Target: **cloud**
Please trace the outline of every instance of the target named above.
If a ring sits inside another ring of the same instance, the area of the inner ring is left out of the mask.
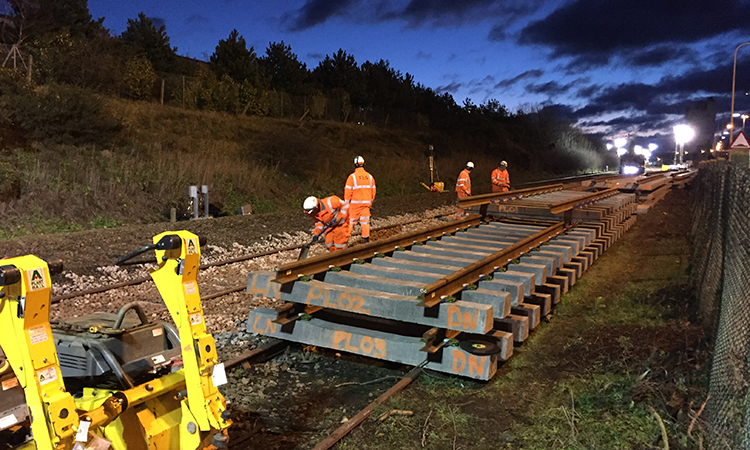
[[[447,85],[442,86],[438,86],[435,90],[436,93],[441,95],[445,93],[455,94],[463,85],[463,83],[457,82],[453,81],[455,82],[452,82]]]
[[[416,59],[429,60],[433,59],[432,58],[432,54],[430,53],[426,53],[422,51],[419,51],[415,56]]]
[[[666,45],[657,45],[645,49],[632,51],[628,54],[623,55],[624,63],[630,66],[643,67],[653,67],[660,66],[671,61],[678,61],[692,63],[696,63],[698,58],[698,52],[686,46],[678,46],[678,47]]]
[[[555,96],[565,94],[574,88],[590,81],[589,78],[579,78],[565,84],[562,84],[556,81],[551,81],[544,83],[536,83],[538,84],[531,83],[526,85],[525,88],[526,92],[534,94],[542,94],[550,96]]]
[[[469,94],[474,94],[481,93],[487,96],[490,92],[492,88],[496,83],[495,79],[492,75],[488,75],[481,79],[474,79],[463,85],[469,90]]]
[[[595,85],[578,90],[578,97],[583,98],[588,97],[587,104],[576,112],[579,117],[596,116],[607,112],[629,110],[644,111],[654,114],[684,114],[684,108],[697,98],[713,96],[721,107],[728,110],[733,66],[730,60],[724,64],[712,66],[707,69],[695,67],[677,75],[665,75],[657,83],[649,84],[638,82],[623,83],[607,87]],[[750,74],[750,61],[738,61],[737,73]],[[743,86],[738,85],[738,93],[742,90]]]
[[[513,86],[517,83],[523,80],[533,78],[539,78],[544,74],[544,70],[538,69],[532,69],[524,72],[512,78],[507,79],[499,81],[494,87],[497,89],[507,89]]]
[[[465,0],[461,1],[449,0],[410,0],[405,8],[393,10],[382,18],[404,20],[412,26],[416,27],[430,23],[440,26],[454,26],[469,23],[477,23],[492,18],[496,18],[502,23],[508,23],[515,22],[519,18],[536,10],[543,0],[507,0],[500,2],[493,0]]]
[[[579,63],[606,64],[614,54],[639,50],[646,48],[653,48],[652,54],[644,59],[646,63],[661,55],[662,62],[666,56],[657,44],[683,44],[694,43],[733,32],[746,33],[750,30],[750,21],[746,20],[748,0],[718,0],[711,2],[700,0],[574,0],[551,13],[545,18],[531,23],[521,30],[519,40],[523,44],[540,44],[552,48],[554,57],[571,56]]]
[[[300,31],[319,25],[336,16],[348,16],[361,23],[376,23],[392,21],[401,21],[414,28],[430,25],[440,27],[454,27],[467,24],[474,24],[490,20],[503,25],[497,25],[493,40],[501,40],[505,27],[534,12],[547,0],[505,0],[501,2],[494,0],[465,0],[461,1],[449,0],[385,0],[370,1],[361,0],[306,0],[302,7],[291,13],[284,14],[283,19],[291,31]]]
[[[285,15],[283,19],[286,22],[291,22],[290,31],[301,31],[324,23],[332,17],[345,13],[348,7],[356,2],[356,0],[308,0],[306,4],[295,13]]]

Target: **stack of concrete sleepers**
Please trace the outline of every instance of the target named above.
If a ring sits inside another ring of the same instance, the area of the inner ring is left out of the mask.
[[[252,272],[248,278],[247,293],[284,300],[286,305],[278,309],[258,308],[250,312],[247,327],[248,331],[297,342],[413,365],[428,361],[426,368],[488,381],[494,375],[498,363],[507,360],[513,353],[513,344],[523,342],[560,299],[609,244],[599,227],[572,229],[556,236],[514,261],[487,274],[452,297],[432,307],[419,306],[424,287],[545,229],[543,225],[491,222],[438,238],[363,260],[284,284],[275,282],[275,272]],[[461,341],[477,341],[494,343],[494,352],[484,353],[481,342],[475,350]]]

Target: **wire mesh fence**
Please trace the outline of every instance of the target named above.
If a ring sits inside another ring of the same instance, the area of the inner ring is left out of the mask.
[[[750,170],[724,161],[702,165],[694,184],[696,192],[693,210],[691,278],[698,296],[703,320],[714,332],[715,337],[709,385],[709,396],[704,416],[708,425],[710,449],[750,449],[750,291]]]

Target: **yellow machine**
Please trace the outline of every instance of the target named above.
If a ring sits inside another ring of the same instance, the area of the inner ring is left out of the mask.
[[[129,257],[154,249],[160,266],[151,275],[178,329],[182,368],[159,376],[160,372],[153,371],[154,377],[126,389],[113,389],[106,386],[85,387],[80,398],[74,398],[66,389],[49,319],[51,290],[48,264],[34,255],[3,260],[0,269],[0,344],[24,395],[30,418],[18,413],[9,419],[0,417],[12,432],[27,425],[34,439],[15,443],[17,448],[68,449],[176,449],[221,448],[227,444],[227,429],[231,424],[225,400],[213,382],[214,370],[223,371],[223,365],[219,366],[214,340],[206,328],[197,283],[200,249],[199,237],[186,231],[164,233],[154,237],[153,244],[132,253]],[[89,332],[96,333],[98,327],[92,326]],[[123,370],[114,359],[112,364]]]

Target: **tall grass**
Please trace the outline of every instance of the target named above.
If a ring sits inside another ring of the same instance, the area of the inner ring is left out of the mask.
[[[292,120],[229,115],[225,113],[187,110],[144,102],[103,98],[105,111],[119,122],[119,131],[102,145],[67,145],[51,142],[31,142],[13,149],[0,149],[0,167],[5,171],[0,190],[0,206],[6,219],[0,225],[4,237],[26,233],[62,231],[101,224],[128,224],[165,220],[171,207],[183,210],[187,207],[186,187],[190,185],[209,185],[212,203],[219,205],[230,214],[243,204],[251,203],[259,213],[296,207],[306,195],[326,196],[333,194],[342,196],[346,178],[353,169],[352,159],[357,155],[365,156],[367,169],[376,178],[379,197],[425,192],[420,182],[429,183],[428,161],[425,150],[430,142],[441,142],[442,151],[436,158],[437,176],[452,191],[456,177],[470,159],[477,165],[472,176],[475,193],[489,192],[490,174],[502,159],[509,159],[511,181],[529,177],[519,169],[527,163],[514,161],[506,155],[518,152],[518,145],[507,142],[479,151],[458,138],[326,121],[309,121],[302,123]],[[581,136],[571,136],[563,152],[537,153],[547,158],[558,158],[576,166],[599,164],[595,150],[573,148]]]

